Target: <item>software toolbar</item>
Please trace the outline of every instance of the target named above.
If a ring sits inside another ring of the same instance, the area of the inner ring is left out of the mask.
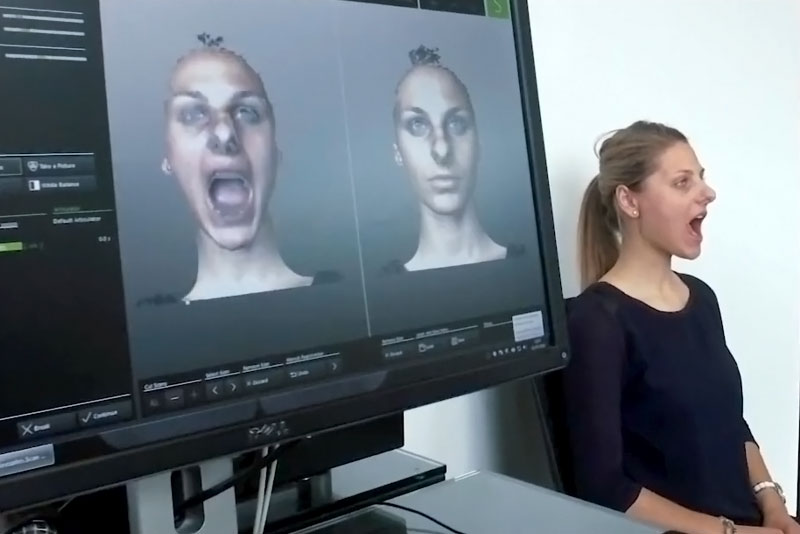
[[[348,0],[350,1],[399,7],[412,8],[446,12],[485,16],[489,16],[497,18],[510,18],[510,0]]]

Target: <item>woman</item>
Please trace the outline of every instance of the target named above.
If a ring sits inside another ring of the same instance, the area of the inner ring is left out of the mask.
[[[205,45],[181,58],[173,70],[166,108],[166,155],[162,164],[163,173],[176,178],[197,221],[198,270],[194,286],[183,299],[187,302],[308,286],[314,282],[314,278],[299,275],[286,265],[279,251],[268,211],[268,206],[275,184],[280,155],[276,141],[273,109],[260,76],[242,57],[220,46],[221,39],[202,34],[199,38]]]
[[[711,288],[697,278],[672,272],[671,258],[695,259],[701,253],[702,225],[716,192],[704,180],[704,171],[685,136],[670,126],[638,121],[605,140],[599,151],[600,171],[587,188],[581,209],[579,230],[581,273],[585,289],[570,306],[569,325],[572,359],[564,374],[565,402],[576,491],[581,498],[669,528],[692,534],[757,533],[800,534],[800,529],[787,512],[780,486],[773,482],[743,415],[742,384],[738,368],[726,345],[717,299]]]
[[[452,71],[441,65],[438,51],[421,46],[409,54],[413,66],[398,83],[394,112],[395,134],[394,156],[396,164],[406,170],[413,190],[420,204],[420,234],[416,253],[410,260],[397,266],[400,271],[415,271],[448,267],[505,259],[510,251],[490,238],[479,221],[473,198],[476,182],[479,157],[479,141],[474,112],[470,96],[464,84]]]

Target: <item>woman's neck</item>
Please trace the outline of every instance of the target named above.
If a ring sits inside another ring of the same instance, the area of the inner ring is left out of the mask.
[[[271,223],[266,221],[258,231],[252,244],[248,247],[230,251],[221,247],[202,231],[198,233],[198,268],[195,286],[186,298],[188,300],[215,298],[281,289],[298,285],[303,278],[292,271],[285,263],[276,245]]]
[[[636,238],[623,239],[618,261],[602,279],[614,285],[626,293],[658,309],[669,310],[679,309],[683,307],[688,296],[688,288],[672,269],[672,258],[670,254],[660,251]]]
[[[423,206],[421,212],[421,224],[418,248],[414,257],[409,263],[409,267],[417,266],[421,268],[442,267],[499,259],[505,256],[505,249],[496,244],[486,233],[479,221],[474,206],[470,205],[464,212],[456,215],[440,215]]]

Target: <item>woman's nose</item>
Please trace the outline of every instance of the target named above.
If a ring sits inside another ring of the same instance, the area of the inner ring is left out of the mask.
[[[447,165],[450,163],[452,150],[451,144],[447,136],[438,132],[431,146],[431,153],[434,160],[438,165]]]
[[[230,122],[223,117],[214,124],[210,133],[207,146],[213,153],[224,155],[234,155],[239,152],[240,146],[236,130]]]

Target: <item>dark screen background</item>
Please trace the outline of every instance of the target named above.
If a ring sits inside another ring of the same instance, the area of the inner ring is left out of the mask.
[[[1,231],[0,241],[44,242],[44,251],[0,254],[0,418],[130,392],[131,382],[117,240],[99,245],[96,235],[106,232],[115,237],[114,214],[105,216],[101,228],[95,225],[52,227],[51,218],[11,219],[20,221],[20,231]],[[84,12],[87,63],[5,59],[4,54],[12,49],[0,49],[0,118],[0,153],[96,152],[99,190],[95,195],[59,195],[57,205],[43,197],[25,203],[18,198],[0,198],[0,215],[51,211],[59,205],[92,209],[113,207],[113,188],[109,155],[98,8],[94,0],[38,0],[35,7]],[[7,6],[32,7],[28,0],[9,0],[2,3]],[[21,45],[29,36],[3,34],[4,43],[16,38]]]
[[[347,98],[347,109],[370,318],[374,335],[520,309],[544,307],[545,298],[540,256],[512,26],[509,20],[467,15],[339,1],[337,12]],[[416,252],[419,228],[419,208],[406,174],[394,161],[393,145],[395,141],[393,109],[397,84],[411,66],[408,53],[421,45],[439,49],[442,64],[452,70],[468,88],[475,111],[481,151],[475,200],[481,220],[489,236],[502,245],[525,246],[523,257],[474,265],[401,274],[384,274],[384,266],[393,261],[407,262]]]

